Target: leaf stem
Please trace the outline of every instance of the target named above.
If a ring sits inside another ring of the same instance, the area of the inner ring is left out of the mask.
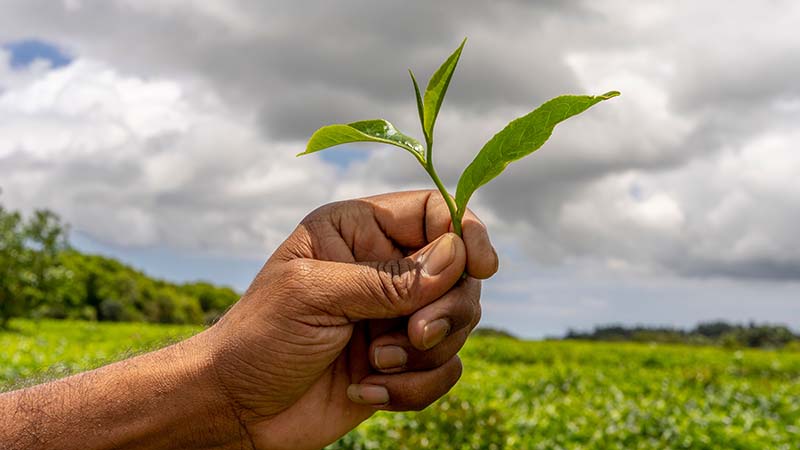
[[[433,167],[432,153],[432,149],[433,145],[432,136],[429,137],[423,130],[426,146],[426,165],[425,167],[427,171],[430,166],[430,170],[435,173],[435,169]]]
[[[457,208],[452,196],[448,192],[435,170],[432,158],[432,146],[429,142],[427,154],[428,158],[424,167],[427,172],[440,192],[449,210],[453,227],[454,233],[460,237],[462,234],[461,219],[458,214]]]

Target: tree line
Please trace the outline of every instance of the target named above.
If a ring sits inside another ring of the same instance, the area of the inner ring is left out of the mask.
[[[62,318],[105,321],[140,321],[164,323],[200,324],[213,322],[231,305],[238,300],[239,294],[232,289],[203,282],[177,284],[153,278],[112,258],[82,253],[71,247],[68,240],[68,227],[54,212],[39,209],[26,218],[20,212],[7,210],[0,203],[0,328],[7,328],[11,317],[42,318]]]
[[[734,324],[723,321],[702,322],[690,330],[668,327],[626,326],[620,324],[599,326],[588,332],[569,330],[564,339],[571,339],[605,341],[625,341],[648,342],[675,343],[705,345],[720,345],[732,347],[782,348],[788,344],[800,342],[800,335],[796,334],[787,326],[778,324],[759,324],[752,322],[745,324]]]

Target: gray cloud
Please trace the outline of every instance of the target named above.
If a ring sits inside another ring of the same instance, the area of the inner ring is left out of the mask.
[[[200,5],[182,1],[73,1],[58,7],[43,0],[11,1],[0,20],[0,41],[35,35],[60,43],[78,57],[102,61],[121,78],[132,77],[145,83],[163,79],[182,86],[192,124],[135,136],[124,143],[128,157],[100,161],[94,155],[44,162],[23,148],[2,158],[5,179],[19,173],[47,175],[50,181],[18,181],[38,193],[18,197],[33,201],[46,197],[55,184],[80,186],[58,197],[75,207],[75,217],[99,217],[88,209],[111,203],[134,205],[114,223],[141,223],[137,242],[179,243],[188,248],[242,248],[279,240],[305,208],[340,195],[364,195],[376,190],[424,186],[426,181],[405,154],[384,150],[369,153],[371,158],[339,172],[318,160],[303,160],[338,189],[294,190],[302,174],[282,188],[265,179],[300,167],[272,152],[296,153],[312,130],[327,123],[383,116],[410,133],[419,133],[406,67],[425,79],[465,35],[470,39],[439,120],[436,160],[450,186],[482,143],[509,121],[550,97],[567,92],[598,93],[617,88],[624,95],[558,127],[550,143],[531,159],[519,162],[475,197],[474,209],[491,219],[494,230],[512,234],[531,257],[554,265],[585,258],[614,271],[648,271],[682,276],[798,280],[799,254],[792,227],[800,218],[800,191],[792,188],[799,164],[793,148],[800,117],[798,7],[786,0],[767,7],[745,2],[559,2],[288,2],[231,2]],[[199,118],[206,107],[200,96],[213,95],[225,106],[211,108],[213,119]],[[174,178],[165,177],[154,163],[176,157]],[[249,205],[270,196],[271,214],[254,212]],[[177,235],[168,231],[187,216],[194,220]],[[93,234],[114,241],[110,226]],[[93,152],[113,151],[110,143],[101,141]],[[204,138],[219,146],[199,151]],[[209,127],[213,136],[198,133],[193,127]],[[144,183],[145,189],[120,188]]]

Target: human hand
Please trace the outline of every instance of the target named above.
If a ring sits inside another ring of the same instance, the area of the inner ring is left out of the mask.
[[[450,231],[450,217],[445,204],[436,190],[389,194],[326,205],[311,213],[269,259],[240,301],[214,326],[207,331],[217,385],[230,402],[234,414],[256,448],[319,449],[347,432],[378,410],[421,410],[450,390],[461,374],[461,364],[456,354],[480,319],[480,280],[496,273],[498,261],[484,225],[468,211],[463,222],[463,240]]]

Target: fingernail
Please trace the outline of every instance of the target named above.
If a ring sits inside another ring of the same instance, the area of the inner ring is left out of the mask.
[[[441,342],[450,330],[450,322],[446,319],[438,319],[424,326],[423,333],[423,346],[426,350],[433,347]]]
[[[456,254],[454,236],[452,233],[447,233],[436,242],[433,247],[423,254],[422,270],[423,274],[430,277],[438,275],[440,273],[453,262]]]
[[[499,257],[497,253],[495,248],[492,246],[491,248],[494,255],[495,263],[494,272],[492,273],[496,273],[499,269]]]
[[[381,369],[390,369],[402,367],[406,364],[408,355],[402,347],[391,345],[384,346],[376,347],[374,351],[374,359],[376,368]]]
[[[347,395],[351,401],[361,404],[376,405],[382,405],[389,402],[389,397],[388,390],[382,386],[367,384],[350,384],[347,389]]]

